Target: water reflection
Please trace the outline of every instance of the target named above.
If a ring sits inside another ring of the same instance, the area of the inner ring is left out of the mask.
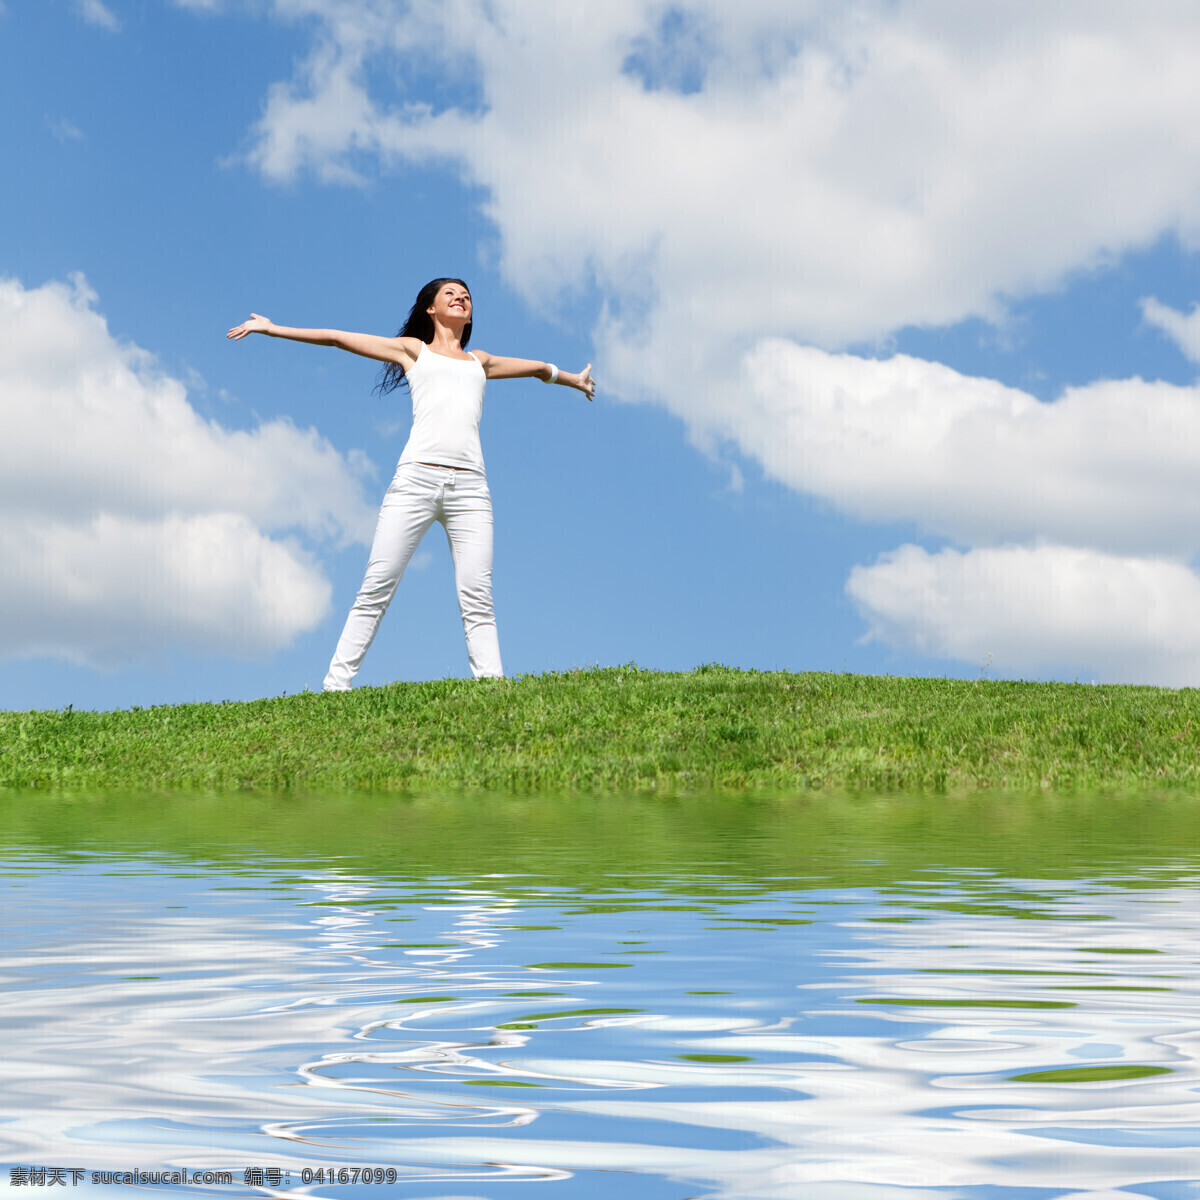
[[[0,1141],[11,1164],[234,1170],[236,1186],[175,1190],[363,1195],[319,1173],[345,1165],[394,1168],[398,1181],[383,1193],[425,1198],[522,1195],[521,1184],[546,1183],[557,1197],[884,1198],[1187,1196],[1198,1185],[1196,875],[1193,805],[1077,801],[1075,811],[990,800],[953,814],[950,801],[647,804],[513,804],[490,800],[363,801],[335,839],[311,800],[285,810],[251,801],[81,801],[16,798],[0,813],[7,842],[0,1021],[8,1034]],[[241,1186],[248,1166],[284,1171],[278,1188]],[[220,837],[200,832],[221,803]],[[1007,834],[981,846],[981,827]]]

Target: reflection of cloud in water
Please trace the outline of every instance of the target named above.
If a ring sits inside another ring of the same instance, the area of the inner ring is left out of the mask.
[[[86,1161],[91,1170],[167,1164],[203,1169],[355,1163],[393,1165],[431,1200],[467,1197],[471,1182],[564,1181],[585,1171],[638,1172],[638,1196],[678,1196],[680,1186],[733,1200],[910,1200],[985,1197],[992,1188],[1065,1189],[1092,1200],[1157,1179],[1194,1180],[1200,1121],[1196,1053],[1195,895],[1183,888],[1067,890],[976,879],[908,886],[904,894],[819,893],[814,924],[744,934],[711,929],[713,910],[564,915],[581,897],[555,893],[520,902],[471,887],[390,885],[328,875],[265,891],[233,890],[271,877],[217,876],[183,884],[162,871],[123,881],[63,868],[26,890],[21,922],[6,941],[0,1014],[16,1048],[4,1062],[7,1158],[18,1163]],[[666,950],[626,971],[528,970],[520,964],[623,953],[634,921],[638,948]],[[1168,1068],[1156,1077],[1047,1082],[1043,1073],[1085,1068]],[[737,906],[739,919],[795,916],[796,894]],[[909,924],[870,921],[874,914],[922,918]],[[1025,903],[1038,920],[1009,915]],[[189,914],[163,910],[186,899]]]

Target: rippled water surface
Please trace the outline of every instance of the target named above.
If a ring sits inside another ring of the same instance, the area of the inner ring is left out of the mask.
[[[1200,801],[1156,798],[521,800],[490,798],[54,798],[8,795],[0,804],[3,869],[0,1134],[6,1164],[110,1170],[231,1170],[232,1184],[172,1186],[173,1192],[434,1198],[886,1200],[1200,1196],[1200,947],[1197,943]],[[339,1167],[370,1167],[382,1182],[339,1183]]]

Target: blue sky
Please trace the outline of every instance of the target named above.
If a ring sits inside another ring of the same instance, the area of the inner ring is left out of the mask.
[[[476,346],[595,370],[597,402],[529,380],[491,384],[481,432],[497,520],[495,596],[508,674],[623,662],[676,671],[714,660],[746,668],[1195,684],[1200,668],[1197,500],[1200,481],[1199,319],[1200,139],[1193,128],[1200,19],[1189,6],[987,5],[924,3],[808,4],[770,0],[666,6],[633,0],[572,8],[521,0],[404,4],[396,0],[8,0],[0,9],[0,88],[6,185],[0,197],[0,705],[96,708],[269,695],[318,687],[363,567],[373,514],[409,431],[407,398],[373,396],[374,364],[331,350],[223,335],[252,310],[284,323],[393,333],[426,279],[461,274],[474,292]],[[405,578],[359,679],[363,684],[468,674],[445,537],[435,526]]]

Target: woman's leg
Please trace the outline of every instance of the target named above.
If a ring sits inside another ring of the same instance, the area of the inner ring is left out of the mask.
[[[490,493],[484,476],[478,472],[459,471],[453,485],[444,490],[440,518],[445,528],[454,565],[457,595],[465,633],[470,666],[474,677],[504,677],[492,600],[493,523]]]
[[[325,691],[349,690],[413,552],[435,518],[439,488],[433,481],[436,473],[433,469],[407,464],[399,469],[383,501],[363,582],[348,616],[323,685]]]

